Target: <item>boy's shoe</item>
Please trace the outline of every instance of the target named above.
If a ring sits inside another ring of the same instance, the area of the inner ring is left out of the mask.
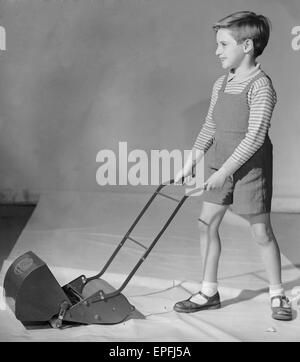
[[[277,320],[281,320],[288,321],[292,320],[292,309],[289,303],[289,301],[287,297],[282,295],[278,295],[271,298],[272,317]],[[278,299],[279,301],[279,306],[272,306],[272,303],[274,299]]]
[[[186,300],[178,302],[174,305],[174,310],[177,312],[187,313],[191,313],[203,310],[216,309],[220,308],[221,306],[219,293],[218,292],[214,295],[211,297],[209,297],[200,291],[198,293],[207,300],[207,302],[203,304],[198,304],[189,300],[194,296],[192,296]]]

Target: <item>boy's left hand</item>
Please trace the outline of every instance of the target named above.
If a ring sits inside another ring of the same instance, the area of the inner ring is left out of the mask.
[[[226,176],[225,172],[221,169],[219,169],[219,170],[212,174],[209,178],[205,183],[205,190],[210,191],[208,190],[222,189],[224,185],[226,180]]]

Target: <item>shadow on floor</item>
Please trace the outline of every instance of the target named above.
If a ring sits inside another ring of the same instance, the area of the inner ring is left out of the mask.
[[[32,214],[36,206],[35,204],[1,204],[0,207],[0,268],[1,270],[4,261],[8,256],[13,248],[22,231],[26,225]]]

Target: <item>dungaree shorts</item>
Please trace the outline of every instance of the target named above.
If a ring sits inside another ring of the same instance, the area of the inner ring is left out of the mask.
[[[232,210],[239,214],[250,215],[268,213],[271,211],[273,162],[273,146],[267,134],[264,143],[249,160],[244,163],[232,176],[226,178],[223,188],[219,190],[204,191],[203,196],[203,201],[224,205],[232,205]],[[224,162],[228,159],[245,136],[248,129],[249,113],[247,98],[248,91],[253,82],[261,76],[267,76],[261,71],[245,88],[240,94],[234,94],[224,93],[226,82],[226,76],[219,92],[217,102],[214,108],[213,116],[216,123],[215,141],[206,154],[204,159],[205,169],[205,181],[221,167]]]

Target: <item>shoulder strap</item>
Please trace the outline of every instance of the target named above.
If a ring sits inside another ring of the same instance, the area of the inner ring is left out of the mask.
[[[224,77],[221,87],[219,91],[220,92],[224,93],[227,82],[228,74],[225,74]]]
[[[253,77],[250,81],[245,87],[243,91],[244,93],[248,94],[248,93],[254,82],[260,78],[264,77],[268,77],[269,78],[265,73],[265,72],[261,70],[257,75]]]

